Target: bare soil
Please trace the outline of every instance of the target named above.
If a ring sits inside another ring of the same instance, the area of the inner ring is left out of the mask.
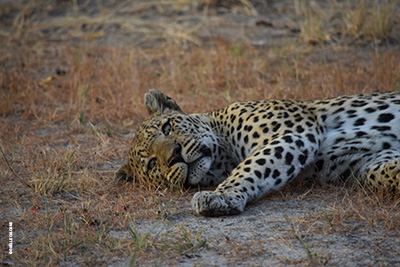
[[[142,95],[151,88],[156,88],[175,98],[185,112],[200,112],[221,108],[234,101],[274,98],[314,99],[345,94],[400,90],[400,45],[399,3],[392,5],[393,12],[379,10],[394,21],[388,35],[364,26],[366,30],[355,33],[350,22],[345,19],[349,8],[345,3],[327,3],[321,1],[252,1],[73,1],[65,0],[13,1],[1,0],[0,5],[0,177],[1,263],[6,266],[248,266],[326,265],[331,266],[400,266],[400,201],[398,197],[368,190],[350,183],[342,185],[291,185],[250,205],[240,216],[205,218],[194,215],[190,207],[190,200],[196,190],[181,192],[159,189],[138,183],[118,183],[114,181],[114,172],[126,159],[135,128],[146,115]],[[310,24],[320,26],[312,31],[308,19],[315,18]],[[372,21],[372,8],[364,14]],[[359,11],[363,9],[353,3],[352,8]],[[12,233],[12,255],[10,249],[10,233]],[[366,2],[368,8],[377,1]]]

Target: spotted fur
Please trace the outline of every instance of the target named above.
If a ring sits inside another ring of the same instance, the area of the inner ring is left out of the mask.
[[[192,200],[192,206],[197,215],[214,216],[238,214],[244,210],[246,204],[268,193],[278,190],[299,176],[304,176],[329,182],[355,177],[361,182],[374,187],[384,187],[390,190],[400,189],[400,93],[381,93],[366,95],[345,96],[317,101],[271,100],[234,103],[223,109],[207,113],[193,114],[184,114],[174,100],[152,88],[145,96],[145,103],[150,115],[140,126],[133,141],[128,163],[117,172],[118,178],[125,178],[135,173],[156,183],[168,186],[181,185],[194,187],[210,185],[218,185],[215,191],[202,191],[195,194]]]

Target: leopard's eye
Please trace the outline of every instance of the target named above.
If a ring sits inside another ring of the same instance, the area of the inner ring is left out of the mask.
[[[170,133],[172,128],[170,122],[168,121],[164,124],[163,124],[161,129],[163,134],[166,136],[168,136]]]
[[[153,159],[149,159],[151,160],[149,161],[147,166],[147,170],[151,170],[155,167],[156,163],[156,158],[151,158]]]

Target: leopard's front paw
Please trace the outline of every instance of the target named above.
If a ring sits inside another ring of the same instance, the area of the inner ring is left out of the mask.
[[[204,191],[202,192],[197,192],[194,196],[191,203],[192,204],[192,208],[198,215],[213,217],[217,216],[230,215],[235,215],[240,214],[243,210],[245,205],[244,201],[239,201],[233,197],[231,197],[225,194],[218,194],[211,192]]]

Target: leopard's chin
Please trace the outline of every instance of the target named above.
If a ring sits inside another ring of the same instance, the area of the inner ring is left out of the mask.
[[[206,185],[209,183],[207,174],[211,167],[213,162],[213,158],[210,156],[203,156],[198,159],[192,163],[188,164],[188,173],[184,183],[184,185],[189,187],[192,186],[201,186]]]

